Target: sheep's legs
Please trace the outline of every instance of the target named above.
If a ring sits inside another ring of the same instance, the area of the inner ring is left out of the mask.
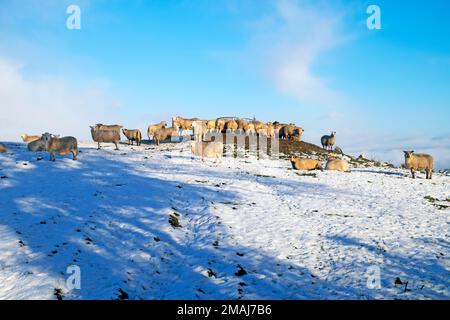
[[[77,160],[77,157],[78,151],[77,151],[73,150],[75,151],[71,151],[73,155],[73,160]]]
[[[432,179],[432,170],[426,170],[426,179]]]
[[[415,172],[412,168],[411,170],[412,178],[415,179]]]
[[[100,142],[98,142],[98,149],[96,150],[100,150]]]
[[[118,142],[114,142],[116,149],[114,150],[119,150],[117,143]]]

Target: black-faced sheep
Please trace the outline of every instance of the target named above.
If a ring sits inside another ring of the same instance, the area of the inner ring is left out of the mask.
[[[137,146],[139,146],[141,145],[142,135],[140,130],[138,129],[131,129],[133,130],[126,129],[122,129],[122,133],[127,137],[128,141],[128,145],[133,145],[133,141],[136,141]]]
[[[414,151],[404,151],[405,161],[405,167],[411,170],[412,178],[415,179],[415,171],[424,170],[426,171],[426,179],[432,179],[432,175],[434,160],[432,156],[427,154],[414,154]]]
[[[42,135],[42,139],[45,145],[45,149],[50,155],[50,161],[55,161],[55,154],[62,155],[69,154],[67,153],[72,153],[73,157],[73,160],[77,160],[78,151],[77,140],[76,138],[68,136],[68,137],[57,138],[49,133],[45,133]]]
[[[325,135],[321,137],[321,142],[323,149],[327,149],[327,151],[329,147],[331,151],[332,150],[335,143],[336,136],[336,132],[331,132],[331,135]]]

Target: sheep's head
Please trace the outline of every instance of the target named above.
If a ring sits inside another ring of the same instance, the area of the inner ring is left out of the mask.
[[[405,156],[405,158],[411,158],[411,157],[414,152],[413,150],[409,151],[403,151]]]
[[[127,135],[128,131],[127,129],[122,129],[123,134],[126,135]]]
[[[43,140],[44,144],[46,147],[47,148],[50,141],[50,140],[54,138],[55,137],[51,134],[47,132],[43,134],[42,133],[41,139]]]
[[[167,122],[166,121],[162,121],[161,123],[162,127],[166,127],[167,126]]]
[[[296,157],[295,156],[291,156],[290,159],[291,162],[295,162],[296,161]]]

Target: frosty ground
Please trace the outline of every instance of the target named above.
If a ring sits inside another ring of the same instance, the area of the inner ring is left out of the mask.
[[[0,157],[0,299],[57,299],[56,292],[61,299],[425,299],[449,299],[450,253],[448,200],[450,177],[436,173],[431,181],[422,178],[413,181],[405,170],[385,168],[353,168],[351,173],[319,171],[314,175],[293,171],[288,160],[258,159],[253,156],[202,161],[191,154],[188,143],[121,147],[120,152],[107,145],[100,152],[93,143],[82,143],[78,162],[66,157],[58,157],[55,163],[49,162],[47,153],[28,153],[25,144],[9,143],[10,152]],[[81,271],[81,289],[67,290],[67,267],[71,265],[79,266]],[[381,286],[375,289],[367,285],[368,277],[379,267]]]

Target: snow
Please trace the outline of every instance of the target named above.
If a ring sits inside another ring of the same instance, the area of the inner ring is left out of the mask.
[[[289,162],[281,159],[257,159],[253,156],[204,161],[191,155],[188,142],[132,147],[124,145],[116,152],[110,144],[98,151],[95,143],[81,143],[79,161],[72,161],[70,156],[60,157],[53,164],[45,153],[29,153],[24,144],[8,144],[10,152],[0,156],[0,282],[0,299],[56,299],[55,289],[61,289],[63,299],[117,299],[122,289],[132,299],[449,299],[450,251],[448,208],[436,206],[427,196],[448,204],[450,177],[437,173],[430,182],[422,175],[414,181],[405,170],[385,168],[353,168],[351,173],[317,171],[315,176],[292,170]],[[78,265],[81,271],[81,289],[69,289],[66,284],[69,265]],[[369,270],[379,267],[381,287],[373,288],[367,285]],[[170,216],[176,217],[182,227],[177,228],[168,223]],[[395,285],[396,277],[404,284]]]

